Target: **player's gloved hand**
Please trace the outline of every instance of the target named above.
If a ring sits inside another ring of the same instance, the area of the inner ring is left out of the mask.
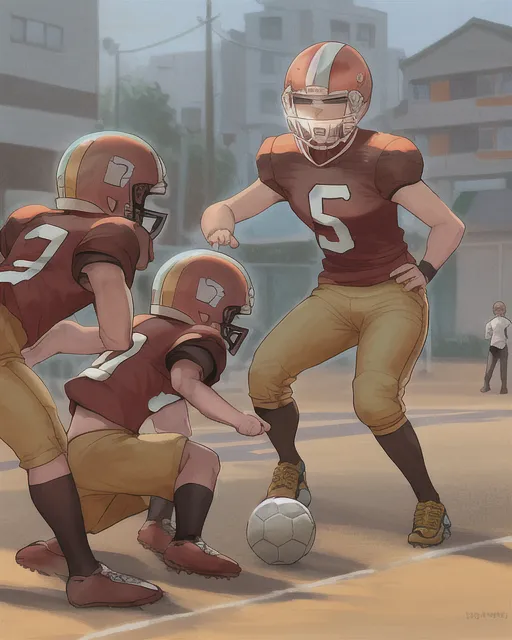
[[[256,415],[247,413],[241,415],[240,421],[235,426],[236,431],[242,435],[251,437],[258,436],[270,430],[270,425]]]
[[[212,232],[207,238],[208,243],[213,246],[216,244],[219,246],[229,246],[232,248],[237,248],[239,245],[239,243],[231,232],[227,229],[219,229],[219,230]]]

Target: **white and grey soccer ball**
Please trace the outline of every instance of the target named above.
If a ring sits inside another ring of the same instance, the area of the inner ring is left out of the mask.
[[[259,504],[250,516],[247,526],[247,541],[252,550],[261,560],[270,565],[290,565],[297,562],[310,552],[314,542],[316,533],[316,526],[313,518],[308,508],[296,500],[285,498],[270,498]]]

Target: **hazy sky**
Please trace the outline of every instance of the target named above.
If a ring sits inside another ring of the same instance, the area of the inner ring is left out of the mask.
[[[457,28],[473,16],[512,25],[512,0],[360,0],[355,4],[377,8],[389,14],[389,46],[403,48],[408,56],[413,54]],[[121,44],[122,48],[131,49],[158,41],[196,25],[197,17],[205,15],[205,0],[100,0],[101,14],[101,37],[111,36]],[[262,6],[254,0],[213,0],[214,15],[220,14],[219,20],[224,30],[232,28],[244,29],[244,13],[260,10]],[[148,50],[145,54],[132,54],[122,57],[126,67],[144,63],[150,55],[183,50],[196,50],[204,47],[204,32],[200,30],[171,44]],[[108,63],[102,76],[108,75]]]

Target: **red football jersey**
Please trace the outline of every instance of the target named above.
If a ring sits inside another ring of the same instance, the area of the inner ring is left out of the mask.
[[[77,404],[137,434],[145,420],[151,416],[150,401],[162,394],[177,395],[172,386],[170,376],[174,354],[178,348],[186,350],[191,347],[200,347],[210,355],[213,366],[203,381],[210,386],[218,381],[226,365],[226,346],[219,332],[206,326],[193,326],[179,321],[161,317],[146,315],[136,317],[134,322],[133,345],[129,350],[121,353],[107,352],[98,358],[93,365],[77,377],[66,383],[65,390],[70,402],[70,411],[73,415]]]
[[[366,130],[358,130],[352,142],[348,143],[339,155],[318,167],[300,151],[292,133],[265,140],[256,158],[260,180],[287,200],[295,214],[315,233],[317,240],[325,255],[320,282],[359,286],[368,286],[388,280],[392,271],[403,264],[415,262],[404,240],[404,231],[399,227],[397,204],[390,200],[400,188],[421,181],[423,166],[422,156],[412,142],[405,138]]]
[[[31,346],[54,325],[94,302],[94,294],[81,286],[86,276],[82,271],[86,265],[96,262],[107,262],[117,264],[123,269],[128,287],[132,285],[140,252],[139,242],[135,230],[135,224],[125,219],[101,214],[56,211],[40,206],[29,206],[18,210],[11,215],[0,232],[0,251],[4,258],[0,266],[0,304],[4,305],[20,320],[27,336],[26,347]]]

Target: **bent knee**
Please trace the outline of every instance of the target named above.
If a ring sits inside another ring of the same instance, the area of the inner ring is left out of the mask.
[[[296,379],[296,376],[291,376],[289,372],[284,368],[276,356],[270,354],[266,348],[263,352],[257,351],[255,355],[249,371],[249,394],[255,407],[270,409],[274,409],[283,406],[289,402],[292,396],[291,386]]]
[[[356,377],[353,382],[354,402],[354,411],[361,422],[369,427],[374,435],[384,435],[392,432],[399,428],[405,420],[404,413],[405,409],[400,397],[400,388],[399,381],[392,376],[381,372],[367,371]]]
[[[190,463],[190,464],[199,466],[203,469],[207,469],[211,470],[213,474],[218,475],[221,467],[220,460],[216,452],[198,443],[189,440],[184,447],[183,457],[185,461]]]

